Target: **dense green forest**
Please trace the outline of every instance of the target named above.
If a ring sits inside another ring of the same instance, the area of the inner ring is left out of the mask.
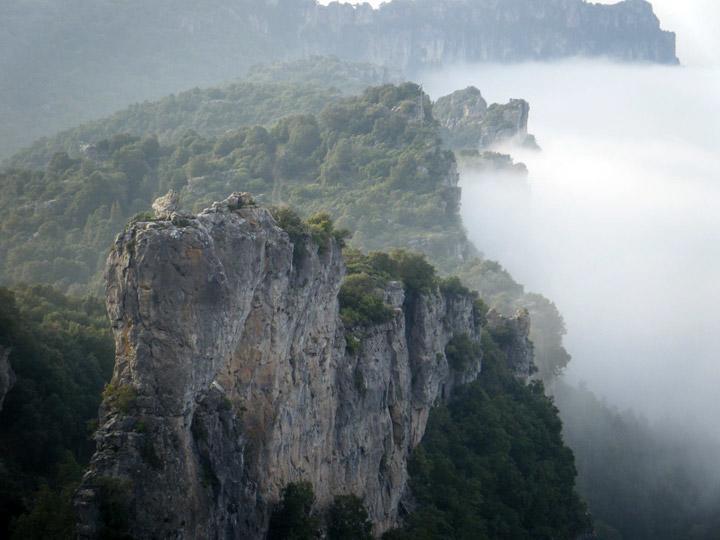
[[[329,540],[373,540],[372,525],[369,519],[367,511],[361,499],[352,495],[337,496],[326,512],[319,512],[314,508],[315,498],[312,486],[309,482],[291,483],[283,489],[282,498],[271,516],[267,540],[313,540],[323,537]]]
[[[633,539],[712,539],[720,537],[720,516],[717,509],[720,496],[720,473],[712,460],[720,450],[715,444],[689,448],[677,432],[666,432],[629,412],[615,410],[584,387],[574,387],[559,381],[553,390],[564,425],[565,440],[574,451],[579,472],[578,489],[592,510],[600,538],[604,540]],[[702,486],[717,486],[713,492]]]
[[[96,298],[72,299],[49,287],[37,285],[17,287],[11,290],[0,288],[0,347],[10,348],[9,360],[17,379],[6,398],[0,416],[0,536],[7,538],[11,522],[19,515],[34,509],[32,514],[24,516],[16,525],[16,539],[63,538],[74,529],[74,521],[70,512],[70,496],[94,450],[91,438],[104,384],[109,380],[114,362],[114,348],[103,303]]]
[[[447,405],[442,405],[433,411],[423,441],[415,451],[409,466],[410,482],[415,508],[407,518],[405,527],[384,535],[385,540],[429,540],[438,538],[476,540],[507,538],[518,539],[573,539],[591,530],[591,520],[584,504],[574,490],[576,471],[572,452],[563,443],[558,412],[539,381],[527,384],[516,378],[509,368],[504,354],[491,334],[485,330],[483,337],[483,374],[477,381],[460,389]]]
[[[529,295],[496,263],[484,260],[467,241],[458,212],[459,198],[454,155],[444,148],[429,98],[417,85],[409,84],[370,88],[360,96],[330,100],[319,114],[312,114],[328,92],[323,90],[317,95],[308,89],[276,95],[266,86],[238,86],[235,101],[252,105],[253,110],[268,111],[262,120],[285,116],[271,125],[226,129],[239,117],[205,116],[208,96],[223,89],[190,92],[186,96],[190,113],[179,112],[173,123],[176,142],[161,142],[155,135],[119,135],[116,131],[136,124],[137,134],[166,120],[166,108],[178,105],[175,98],[120,113],[108,121],[79,128],[14,158],[12,162],[25,165],[0,172],[1,199],[0,283],[45,282],[70,292],[101,291],[104,260],[112,238],[134,214],[148,210],[153,198],[172,188],[180,192],[184,208],[195,211],[235,190],[248,190],[263,204],[289,204],[306,215],[327,209],[340,227],[354,231],[352,245],[366,250],[402,247],[424,252],[443,274],[455,273],[493,305],[509,314],[524,306],[533,316],[539,368],[545,378],[559,372],[569,359],[562,346],[563,321],[554,305],[539,295]],[[46,159],[48,148],[73,148],[86,137],[77,133],[115,134],[77,153],[56,152],[42,171],[31,166]],[[317,60],[313,63],[325,79],[342,81],[345,71],[332,60]],[[217,123],[219,136],[203,136],[182,126],[196,127],[200,117],[206,132]],[[293,109],[303,115],[284,116]]]
[[[3,237],[0,246],[3,264],[0,276],[4,282],[48,282],[68,291],[99,290],[105,255],[112,239],[133,214],[147,210],[153,198],[172,188],[180,192],[185,208],[197,210],[225,197],[231,191],[251,191],[260,202],[292,205],[308,213],[327,209],[341,227],[355,231],[354,244],[367,250],[395,246],[422,246],[439,260],[450,254],[465,240],[457,211],[457,190],[452,185],[453,154],[443,149],[432,120],[429,100],[416,85],[375,87],[356,98],[349,98],[326,107],[319,116],[304,115],[284,118],[269,129],[258,127],[242,128],[213,139],[188,131],[179,143],[163,146],[153,137],[117,136],[94,145],[93,155],[76,159],[57,153],[44,171],[10,170],[0,175]]]
[[[261,125],[269,127],[283,117],[299,114],[319,114],[325,106],[338,100],[344,95],[361,94],[366,87],[401,81],[400,75],[374,65],[341,61],[334,57],[311,57],[305,60],[253,66],[241,81],[210,88],[196,88],[156,100],[134,104],[107,117],[89,122],[49,137],[42,138],[5,160],[5,167],[26,168],[45,168],[56,152],[66,152],[72,157],[79,157],[93,144],[120,134],[139,136],[154,134],[162,144],[178,143],[189,129],[207,137],[216,137],[243,126]]]

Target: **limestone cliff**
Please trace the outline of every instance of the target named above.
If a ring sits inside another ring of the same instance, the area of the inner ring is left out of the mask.
[[[10,364],[9,357],[11,349],[0,346],[0,411],[2,411],[3,406],[6,395],[11,390],[15,383],[15,375]]]
[[[677,64],[675,33],[662,31],[650,3],[644,0],[624,0],[612,5],[605,5],[575,0],[392,0],[375,10],[368,3],[355,8],[347,4],[317,5],[308,10],[300,41],[307,53],[332,53],[344,57],[398,67],[412,72],[419,69],[456,62],[539,60],[573,56],[604,56],[626,61],[641,61]]]
[[[449,95],[440,98],[433,104],[433,115],[441,125],[443,139],[449,147],[455,150],[472,149],[486,149],[505,142],[512,142],[523,146],[538,149],[534,136],[528,134],[528,124],[530,109],[529,103],[521,99],[512,99],[506,104],[493,104],[488,106],[479,89],[472,87],[456,91]]]
[[[291,236],[279,227],[267,210],[256,207],[248,196],[236,194],[195,216],[171,215],[133,224],[117,238],[107,265],[107,302],[118,353],[113,378],[105,393],[95,455],[76,498],[80,538],[97,538],[113,526],[137,538],[263,538],[270,512],[283,485],[305,479],[313,484],[319,508],[328,505],[335,495],[352,493],[364,498],[377,534],[395,524],[407,481],[406,463],[410,452],[422,439],[431,407],[451,394],[454,386],[479,376],[482,358],[476,358],[459,372],[450,367],[444,349],[455,335],[479,341],[482,323],[471,295],[442,293],[440,289],[406,298],[402,284],[390,281],[384,294],[395,315],[388,322],[365,328],[359,346],[348,347],[338,308],[338,293],[344,274],[343,257],[334,239],[321,246],[308,236]],[[525,325],[509,338],[531,353]]]

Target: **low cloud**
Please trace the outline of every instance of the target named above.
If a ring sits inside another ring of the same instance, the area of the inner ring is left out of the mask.
[[[528,181],[468,174],[462,176],[464,218],[471,237],[488,256],[502,262],[520,282],[556,301],[566,318],[569,332],[567,342],[574,359],[567,373],[569,380],[587,382],[588,387],[621,408],[631,408],[659,426],[679,426],[705,436],[720,433],[720,308],[720,119],[720,70],[711,68],[679,68],[620,66],[608,63],[565,62],[550,64],[460,66],[424,76],[425,88],[435,97],[472,84],[481,88],[488,101],[505,101],[511,97],[524,97],[532,103],[530,132],[537,134],[543,153],[512,151],[531,170]]]

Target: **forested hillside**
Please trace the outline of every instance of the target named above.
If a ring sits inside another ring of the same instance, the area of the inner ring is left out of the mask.
[[[558,412],[538,381],[528,385],[518,380],[508,368],[507,358],[499,345],[504,337],[486,332],[482,342],[484,361],[482,378],[466,387],[446,405],[434,410],[422,444],[415,452],[409,467],[412,491],[416,506],[409,516],[405,527],[385,535],[384,540],[425,540],[448,538],[460,540],[577,538],[591,529],[591,519],[574,489],[576,472],[572,453],[563,443]]]
[[[717,510],[720,499],[720,473],[713,462],[720,449],[715,443],[692,449],[683,444],[676,433],[669,433],[628,411],[619,411],[582,386],[577,388],[560,381],[553,390],[564,426],[564,439],[574,452],[579,473],[578,488],[592,510],[600,538],[609,540],[628,539],[714,539],[720,531],[720,517]],[[717,486],[713,492],[705,486]]]
[[[2,275],[4,282],[50,282],[67,290],[79,290],[99,280],[105,254],[112,238],[132,215],[148,209],[153,199],[171,189],[179,191],[186,209],[203,207],[232,191],[250,191],[260,200],[275,204],[287,203],[307,211],[329,209],[341,226],[356,231],[355,245],[369,249],[391,246],[413,246],[456,259],[464,238],[457,211],[458,197],[451,153],[443,149],[432,119],[430,101],[416,85],[388,86],[368,90],[362,97],[347,99],[325,108],[320,116],[306,115],[285,118],[268,129],[259,126],[238,129],[216,138],[203,137],[189,130],[177,144],[161,145],[156,138],[119,135],[95,145],[77,160],[58,152],[44,171],[10,170],[0,178],[5,195],[0,203],[3,212]]]
[[[16,524],[16,539],[69,538],[74,528],[74,520],[70,511],[70,498],[95,447],[91,437],[94,430],[103,387],[110,377],[114,361],[114,348],[103,301],[96,298],[69,298],[46,286],[36,285],[10,289],[0,288],[0,349],[9,349],[9,361],[16,378],[7,395],[0,413],[0,536],[8,539],[11,522],[20,515],[35,509],[35,513]]]
[[[312,114],[314,106],[327,96],[326,91],[301,93],[308,99],[298,100],[293,92],[286,101],[271,92],[257,92],[254,85],[247,96],[237,93],[259,111],[301,111],[307,114],[285,118],[267,127],[255,126],[226,131],[231,122],[221,115],[211,117],[222,134],[215,137],[180,130],[187,120],[192,127],[195,114],[179,114],[175,134],[184,133],[176,142],[161,143],[155,136],[116,135],[86,147],[78,154],[56,153],[43,171],[14,168],[0,174],[4,196],[0,201],[2,237],[0,279],[5,283],[30,282],[51,283],[67,291],[102,290],[101,272],[110,241],[131,216],[148,210],[153,199],[171,189],[179,192],[184,209],[198,209],[236,189],[249,191],[266,204],[290,204],[306,216],[317,210],[328,210],[340,226],[354,232],[351,245],[364,249],[408,248],[424,252],[443,273],[457,273],[506,314],[520,307],[527,307],[533,315],[538,364],[544,377],[559,371],[569,359],[562,346],[563,322],[554,305],[538,295],[527,295],[498,264],[483,260],[466,239],[458,211],[459,195],[454,154],[445,150],[429,99],[416,84],[388,85],[367,90],[362,96],[332,100],[319,114]],[[168,103],[162,102],[135,110],[138,126],[154,125]],[[110,132],[127,125],[129,113],[121,113],[119,126],[112,120],[98,125]],[[79,139],[72,132],[55,143],[70,147]],[[210,90],[196,94],[203,105]],[[17,163],[34,162],[21,154]],[[41,146],[37,156],[48,155]]]
[[[402,77],[393,71],[369,64],[345,62],[333,57],[320,57],[314,56],[301,61],[256,65],[238,82],[204,89],[197,88],[151,101],[134,104],[108,117],[89,122],[49,137],[44,137],[6,160],[4,166],[16,167],[45,168],[55,152],[65,152],[76,158],[89,146],[104,139],[123,134],[138,136],[155,135],[163,144],[176,143],[191,129],[204,136],[216,137],[243,126],[261,125],[269,127],[283,117],[296,114],[318,114],[324,107],[346,95],[360,94],[367,87],[401,81]]]

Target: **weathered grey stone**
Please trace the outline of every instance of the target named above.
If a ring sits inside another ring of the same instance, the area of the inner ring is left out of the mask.
[[[512,142],[528,148],[538,149],[535,137],[527,134],[530,106],[525,100],[512,99],[506,104],[493,104],[488,107],[479,90],[472,86],[438,99],[433,107],[433,114],[441,126],[444,141],[454,150],[473,149],[486,149],[501,143]]]
[[[453,372],[445,356],[445,347],[455,334],[465,334],[479,341],[481,329],[471,296],[430,293],[407,299],[401,284],[392,281],[386,288],[386,301],[396,309],[391,321],[359,331],[361,345],[348,349],[336,299],[345,271],[340,249],[334,242],[319,247],[308,236],[294,244],[265,209],[248,206],[245,194],[237,194],[192,218],[135,224],[118,237],[107,262],[107,303],[116,343],[117,357],[110,393],[132,397],[121,406],[110,396],[102,407],[97,451],[75,500],[81,538],[98,538],[106,477],[121,480],[130,512],[130,534],[136,538],[263,538],[271,509],[287,483],[306,479],[312,483],[321,509],[337,495],[351,493],[363,497],[378,534],[397,523],[398,506],[407,488],[407,457],[423,436],[431,407],[450,395],[454,386],[475,379],[482,369],[479,358],[462,373]]]
[[[480,124],[484,119],[487,113],[488,106],[479,89],[475,87],[471,86],[465,89],[456,91],[446,96],[439,98],[435,103],[433,107],[433,115],[443,127],[453,130],[467,126],[472,126]]]
[[[514,318],[504,317],[494,310],[490,311],[487,316],[487,327],[507,357],[509,366],[519,377],[527,379],[536,371],[533,362],[533,342],[529,339],[530,327],[530,316],[528,310],[523,308],[517,311]]]
[[[16,382],[16,378],[11,366],[9,359],[11,349],[6,347],[0,346],[0,411],[2,411],[5,398]]]
[[[167,194],[156,199],[151,205],[156,217],[166,219],[170,217],[172,213],[177,211],[179,204],[179,196],[172,188]]]

